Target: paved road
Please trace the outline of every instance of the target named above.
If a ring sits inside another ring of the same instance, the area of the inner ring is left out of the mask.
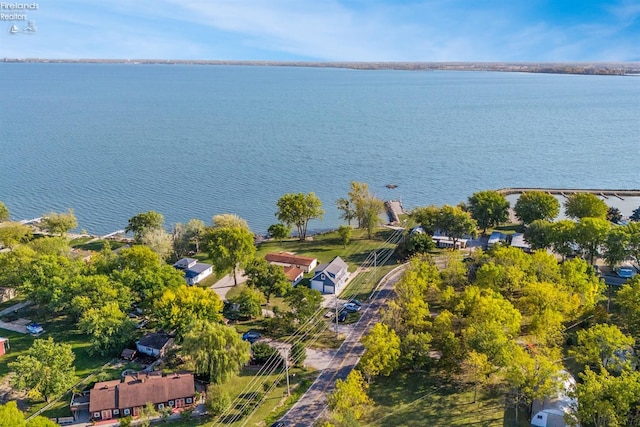
[[[337,379],[344,379],[357,364],[364,351],[361,341],[362,335],[368,332],[379,319],[379,310],[391,295],[394,286],[407,266],[400,266],[387,275],[379,291],[370,300],[366,301],[361,312],[361,317],[343,343],[330,363],[328,368],[323,371],[308,390],[282,419],[286,426],[306,427],[311,426],[319,418],[326,408],[328,394],[332,392]]]

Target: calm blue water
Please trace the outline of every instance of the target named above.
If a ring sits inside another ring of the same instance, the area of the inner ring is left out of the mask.
[[[333,69],[213,66],[48,64],[0,64],[0,196],[16,219],[37,217],[46,212],[74,208],[81,227],[97,234],[123,228],[131,215],[152,209],[164,214],[168,225],[198,217],[209,223],[213,214],[233,212],[247,219],[254,230],[261,233],[275,221],[275,201],[286,192],[315,192],[325,204],[325,221],[309,224],[312,229],[332,228],[339,223],[335,200],[347,194],[351,180],[365,181],[380,198],[401,198],[406,208],[430,204],[457,204],[475,191],[504,187],[640,188],[640,78],[468,72],[361,71]],[[387,183],[399,185],[394,191],[384,188]]]

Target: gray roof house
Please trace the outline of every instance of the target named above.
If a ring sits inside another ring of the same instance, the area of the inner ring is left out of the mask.
[[[139,353],[141,353],[158,358],[163,357],[166,353],[174,344],[174,339],[168,334],[160,332],[155,332],[153,333],[149,333],[140,338],[140,340],[136,341],[136,348]]]
[[[198,262],[198,260],[193,258],[182,258],[173,265],[176,269],[184,271],[187,284],[191,285],[195,285],[208,276],[212,274],[212,265]]]
[[[339,293],[349,277],[348,266],[340,257],[335,257],[330,263],[319,265],[315,271],[313,278],[311,280],[311,288],[319,291],[324,294],[337,294]]]

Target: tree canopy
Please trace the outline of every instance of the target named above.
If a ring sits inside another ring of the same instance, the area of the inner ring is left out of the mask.
[[[278,209],[276,213],[278,220],[290,226],[296,225],[299,240],[304,241],[306,238],[308,224],[310,220],[317,219],[322,219],[324,212],[320,199],[313,192],[306,194],[301,193],[293,194],[295,193],[286,194],[279,199],[276,204]]]
[[[573,193],[567,197],[567,199],[564,204],[566,216],[570,218],[581,219],[586,217],[606,219],[609,208],[604,201],[599,198],[594,194],[588,193]]]
[[[132,217],[128,220],[128,224],[125,229],[125,231],[134,233],[135,240],[139,242],[144,234],[152,230],[161,229],[164,223],[164,218],[162,214],[154,211],[147,211],[149,212],[140,213]]]
[[[77,227],[78,225],[77,220],[71,208],[65,213],[57,213],[53,212],[43,215],[42,224],[43,228],[47,230],[48,232],[62,236],[68,231]]]
[[[10,213],[8,209],[5,204],[1,201],[0,202],[0,222],[9,221],[10,219]]]
[[[208,231],[205,236],[206,245],[210,256],[213,261],[216,272],[221,273],[232,272],[234,279],[234,284],[237,284],[237,269],[244,267],[252,260],[255,253],[254,237],[250,230],[243,227],[223,227],[219,228],[214,228]]]
[[[178,337],[182,337],[196,322],[201,321],[218,322],[222,320],[222,313],[223,304],[216,292],[207,288],[203,288],[183,285],[176,289],[168,289],[159,297],[154,300],[152,308],[152,312],[157,321],[159,327],[169,331],[175,330]]]
[[[508,221],[509,215],[508,209],[510,205],[505,196],[495,191],[490,190],[474,193],[468,200],[468,208],[473,219],[475,219],[479,227],[486,233],[487,228],[497,226],[501,223]]]
[[[516,216],[523,224],[527,225],[536,220],[543,220],[552,221],[558,215],[560,208],[560,203],[553,195],[539,191],[532,191],[521,194],[516,203],[514,209]]]
[[[285,274],[282,266],[268,263],[264,258],[257,258],[248,263],[245,273],[248,277],[248,285],[256,288],[264,294],[269,304],[271,295],[282,296],[288,292],[292,287],[291,283]]]

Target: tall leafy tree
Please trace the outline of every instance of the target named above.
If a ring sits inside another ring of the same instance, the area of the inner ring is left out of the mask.
[[[268,304],[272,295],[281,296],[287,293],[292,287],[291,283],[285,275],[283,267],[278,265],[268,263],[264,258],[257,258],[248,263],[245,273],[248,278],[248,285],[259,289],[265,296]]]
[[[545,220],[552,221],[558,215],[560,208],[560,204],[556,198],[550,194],[539,191],[530,191],[520,195],[514,207],[515,215],[525,226],[536,220]]]
[[[80,330],[85,333],[90,335],[91,339],[91,345],[90,352],[93,354],[99,354],[103,356],[119,354],[131,339],[132,334],[135,329],[135,322],[124,313],[114,301],[98,308],[93,308],[89,309],[83,313],[78,325]]]
[[[359,370],[352,370],[344,381],[339,379],[336,381],[335,390],[329,397],[329,408],[340,418],[351,416],[356,420],[360,419],[366,412],[368,407],[374,404],[367,394],[368,386]]]
[[[239,307],[237,313],[240,316],[244,318],[256,318],[261,316],[262,312],[262,304],[264,301],[263,295],[256,289],[245,287],[236,295],[228,299],[233,304],[238,304]]]
[[[604,257],[608,265],[612,268],[629,257],[628,246],[629,248],[630,237],[626,227],[613,227],[608,233],[604,242]]]
[[[620,305],[625,324],[630,332],[635,336],[640,335],[640,275],[637,275],[627,281],[616,294],[616,302]]]
[[[576,246],[575,242],[576,240],[576,224],[573,220],[560,220],[552,224],[551,235],[551,244],[555,252],[561,255],[563,259],[574,253]]]
[[[343,198],[339,198],[336,202],[337,209],[342,211],[340,217],[346,221],[348,226],[351,226],[351,221],[357,218],[356,212],[354,207],[349,199]]]
[[[202,220],[196,219],[192,219],[186,224],[185,233],[190,242],[195,243],[196,252],[200,252],[200,243],[203,239],[206,232],[206,228],[205,224]]]
[[[590,193],[575,193],[568,196],[564,204],[566,217],[580,219],[588,217],[605,219],[609,208],[606,203],[595,195]]]
[[[214,263],[214,269],[219,273],[232,272],[234,279],[234,284],[237,285],[237,270],[246,266],[253,257],[255,253],[254,237],[250,230],[242,227],[224,227],[222,228],[214,228],[207,232],[205,239],[209,254]]]
[[[622,219],[622,215],[619,209],[614,207],[609,207],[606,215],[606,219],[611,222],[615,224],[618,224]]]
[[[604,244],[610,229],[611,225],[607,220],[600,218],[584,217],[576,224],[575,231],[575,241],[580,247],[589,261],[593,263],[594,259],[599,253],[599,248]]]
[[[191,287],[183,285],[176,289],[168,289],[158,298],[154,299],[152,312],[158,323],[158,326],[166,330],[175,330],[179,337],[182,337],[189,329],[194,324],[199,321],[218,322],[222,320],[222,313],[223,304],[216,292],[207,288]]]
[[[11,222],[7,221],[7,222],[0,223],[0,247],[8,247],[13,249],[18,243],[24,243],[32,237],[31,227],[15,222]]]
[[[360,367],[370,382],[372,378],[379,375],[388,376],[399,366],[400,354],[400,339],[393,329],[382,323],[376,323],[369,333],[361,339],[365,350],[360,362]]]
[[[410,217],[416,222],[424,229],[425,233],[429,235],[433,235],[438,228],[438,221],[441,209],[435,206],[431,205],[431,206],[415,208],[410,214]]]
[[[125,229],[125,231],[134,233],[135,240],[139,242],[144,234],[152,230],[161,229],[164,223],[164,218],[162,214],[154,211],[147,211],[149,212],[140,213],[132,217],[128,220],[128,224]]]
[[[361,182],[353,181],[350,185],[350,190],[348,194],[350,203],[353,208],[354,213],[358,223],[358,229],[363,227],[364,208],[364,204],[367,199],[371,196],[369,190],[368,184]]]
[[[630,216],[630,220],[636,222],[640,221],[640,206],[632,211],[632,215]]]
[[[37,416],[27,421],[25,419],[24,414],[18,407],[16,401],[10,401],[3,405],[0,403],[0,419],[2,427],[57,427],[57,424],[42,416]]]
[[[383,201],[373,196],[370,196],[362,202],[362,207],[361,205],[362,213],[361,226],[367,230],[368,239],[371,239],[374,231],[382,221],[381,216],[385,209]]]
[[[0,222],[9,221],[10,219],[10,213],[8,209],[4,203],[0,201]]]
[[[298,286],[289,291],[285,298],[285,300],[289,305],[293,311],[295,320],[299,323],[303,323],[317,313],[321,306],[323,300],[322,295],[319,291],[302,286]]]
[[[490,227],[494,227],[508,220],[509,216],[508,210],[510,205],[505,196],[496,191],[488,190],[474,193],[468,200],[468,209],[480,228],[485,232]]]
[[[632,337],[625,335],[616,325],[602,324],[597,324],[586,330],[581,330],[577,332],[577,345],[573,353],[577,362],[583,364],[588,365],[597,369],[602,368],[609,370],[617,371],[623,368],[630,368],[630,355],[625,351],[632,347],[635,341]]]
[[[279,199],[276,204],[278,209],[276,215],[278,220],[290,226],[295,225],[297,229],[299,241],[304,241],[306,238],[307,229],[309,221],[315,219],[322,219],[324,212],[320,199],[312,192],[305,195],[302,193],[292,194],[286,194]]]
[[[163,260],[167,259],[170,256],[174,246],[172,236],[162,228],[147,230],[140,238],[140,243],[150,248],[154,252]]]
[[[346,247],[349,243],[351,239],[353,230],[350,225],[344,226],[346,225],[341,225],[338,229],[337,231],[339,236],[340,236],[340,240],[343,245],[343,248],[347,248]]]
[[[9,363],[9,368],[16,373],[12,381],[13,386],[21,390],[28,390],[28,395],[34,399],[43,399],[49,402],[51,398],[60,394],[73,384],[75,376],[74,360],[75,356],[70,345],[63,343],[55,343],[51,336],[47,340],[41,339],[36,339],[26,353],[18,356],[15,362]]]
[[[71,208],[65,213],[57,213],[53,212],[43,215],[42,225],[48,232],[62,236],[64,236],[66,232],[77,227],[78,225],[77,220]]]
[[[268,232],[271,237],[278,240],[278,241],[282,242],[283,239],[288,238],[291,232],[291,227],[281,223],[277,223],[272,225],[268,227]]]
[[[463,237],[468,235],[472,236],[476,234],[476,229],[477,225],[475,221],[468,212],[463,211],[462,208],[445,205],[441,209],[437,219],[437,226],[443,233],[452,239],[454,248],[455,248],[458,240]]]
[[[250,344],[242,340],[240,334],[233,328],[222,324],[204,321],[198,322],[185,334],[181,349],[181,354],[186,357],[196,373],[208,376],[211,381],[217,384],[221,384],[238,374],[240,370],[250,359]]]
[[[538,219],[529,224],[524,233],[524,236],[526,240],[534,250],[549,248],[552,244],[553,240],[553,228],[554,224],[550,221]]]

